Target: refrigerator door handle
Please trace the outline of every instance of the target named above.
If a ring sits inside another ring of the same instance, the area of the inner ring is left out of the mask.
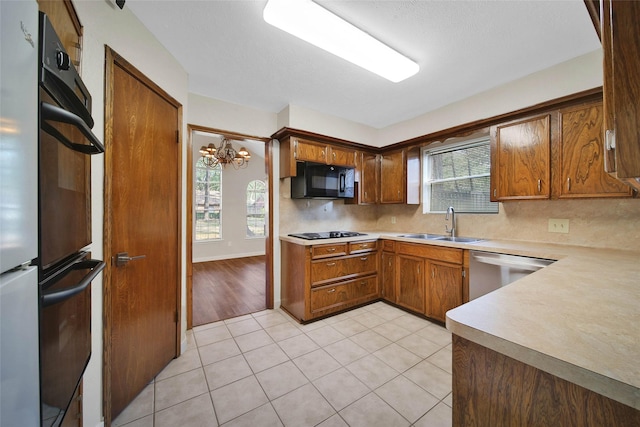
[[[50,306],[68,299],[84,291],[91,282],[105,267],[105,261],[91,259],[77,263],[71,268],[74,270],[91,269],[86,276],[76,285],[52,292],[46,292],[41,296],[43,308],[44,307]]]

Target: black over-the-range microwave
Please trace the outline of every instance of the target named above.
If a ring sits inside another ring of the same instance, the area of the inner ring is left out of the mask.
[[[316,198],[332,199],[343,198],[354,198],[354,168],[349,168],[309,162],[297,162],[297,176],[291,178],[291,199]]]

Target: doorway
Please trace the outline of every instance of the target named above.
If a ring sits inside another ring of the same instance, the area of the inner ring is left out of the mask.
[[[182,108],[179,103],[114,51],[107,47],[105,65],[105,155],[104,248],[105,258],[112,258],[105,269],[103,295],[104,355],[104,403],[105,425],[109,424],[169,362],[179,354],[180,338],[181,212],[181,136]]]
[[[271,257],[271,232],[273,225],[270,213],[272,202],[272,174],[270,164],[271,142],[269,138],[258,137],[194,125],[188,125],[189,135],[187,169],[187,320],[188,328],[273,307],[273,295]],[[237,151],[246,146],[251,155],[249,163],[238,169],[231,165],[213,166],[203,161],[198,148],[212,145],[217,148],[226,138]],[[255,209],[257,200],[261,203],[262,209]],[[258,188],[263,192],[256,197]]]

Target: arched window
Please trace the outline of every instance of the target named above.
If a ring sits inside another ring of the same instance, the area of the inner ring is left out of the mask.
[[[258,180],[254,180],[248,184],[246,193],[247,217],[246,237],[250,238],[259,237],[264,237],[266,234],[266,227],[265,223],[266,219],[266,185],[264,181]]]
[[[203,158],[199,158],[196,164],[195,173],[195,241],[212,240],[221,239],[221,211],[222,207],[221,198],[221,166],[217,165],[213,167],[208,166],[203,162]]]

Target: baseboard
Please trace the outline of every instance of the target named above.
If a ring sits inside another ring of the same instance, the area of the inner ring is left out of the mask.
[[[191,262],[196,263],[221,260],[230,259],[242,258],[256,256],[264,256],[266,252],[262,251],[247,253],[231,254],[223,255],[208,257],[196,258]]]

